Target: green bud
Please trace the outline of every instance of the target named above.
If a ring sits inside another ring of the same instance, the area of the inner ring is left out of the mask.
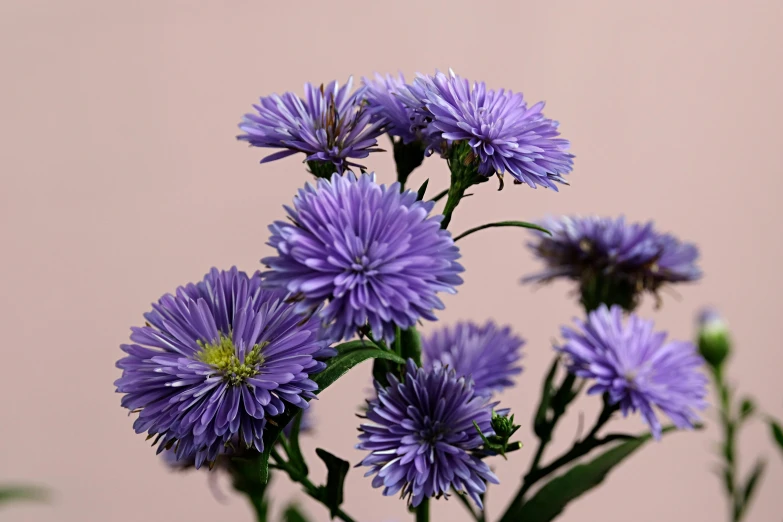
[[[698,348],[700,353],[710,366],[716,369],[720,368],[731,353],[731,341],[727,325],[719,315],[714,310],[706,309],[699,316]]]
[[[514,424],[514,416],[512,415],[509,417],[499,415],[493,411],[491,422],[491,425],[496,437],[506,441],[521,427]]]

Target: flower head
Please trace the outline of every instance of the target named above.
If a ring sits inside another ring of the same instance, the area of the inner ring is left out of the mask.
[[[402,74],[396,77],[391,75],[382,76],[376,73],[374,79],[363,78],[363,82],[366,88],[366,99],[369,106],[375,109],[376,118],[383,118],[387,122],[386,131],[391,136],[399,137],[403,143],[411,143],[418,139],[417,134],[411,129],[413,116],[412,111],[405,106],[400,98],[399,93],[406,88],[405,80]]]
[[[658,409],[668,416],[678,428],[691,428],[698,418],[694,410],[705,408],[707,377],[700,372],[704,362],[691,342],[667,341],[665,332],[655,332],[653,322],[631,315],[624,323],[622,307],[614,306],[610,310],[605,305],[590,313],[586,322],[576,321],[577,329],[564,327],[561,332],[566,342],[557,349],[568,356],[568,370],[578,377],[595,380],[595,384],[590,388],[589,393],[607,393],[612,404],[618,404],[624,415],[638,410],[656,438],[660,438],[662,426],[653,408]]]
[[[197,468],[205,462],[212,462],[232,444],[263,451],[263,435],[267,417],[275,416],[292,407],[306,408],[317,386],[309,377],[326,367],[319,359],[333,355],[316,320],[304,320],[285,299],[284,292],[262,290],[259,273],[250,276],[233,268],[228,271],[211,270],[200,282],[178,288],[175,294],[164,295],[145,316],[147,326],[132,328],[131,343],[120,346],[127,355],[117,363],[123,374],[115,383],[119,392],[125,394],[121,405],[140,414],[133,425],[137,433],[147,432],[159,442],[159,451],[174,448],[178,460],[193,458]]]
[[[551,236],[536,231],[537,240],[527,245],[547,264],[545,271],[525,278],[522,282],[545,282],[562,277],[579,281],[586,284],[600,277],[604,283],[627,288],[632,295],[645,290],[655,293],[663,284],[694,281],[701,277],[701,271],[696,265],[699,250],[692,243],[683,243],[673,236],[657,232],[653,227],[653,223],[627,223],[623,217],[616,218],[565,216],[543,220],[540,224],[552,232]]]
[[[573,155],[568,152],[569,142],[559,137],[558,122],[545,118],[542,112],[543,101],[529,108],[522,94],[504,90],[495,91],[487,88],[484,82],[470,82],[451,72],[448,76],[439,72],[432,77],[420,75],[399,97],[414,114],[413,125],[424,126],[421,130],[432,149],[439,149],[441,143],[466,142],[471,147],[474,157],[478,159],[478,173],[486,177],[509,172],[518,183],[525,183],[534,188],[538,185],[558,190],[556,183],[565,183],[563,176],[572,171]]]
[[[365,476],[374,475],[372,487],[384,487],[384,495],[393,495],[401,491],[403,496],[409,496],[412,506],[418,506],[423,499],[447,495],[450,489],[466,493],[478,506],[482,506],[480,494],[487,490],[485,482],[499,483],[487,464],[471,453],[482,445],[482,440],[473,423],[477,424],[485,435],[493,435],[491,424],[492,404],[487,404],[487,398],[475,395],[470,379],[456,377],[454,371],[441,367],[426,371],[409,360],[403,382],[390,374],[388,389],[376,384],[378,397],[370,402],[366,417],[370,423],[360,425],[360,442],[356,447],[370,452],[360,464],[371,468]]]
[[[352,166],[362,167],[351,160],[365,158],[372,152],[380,151],[376,138],[384,132],[385,119],[376,117],[364,104],[364,88],[351,94],[352,78],[347,83],[341,87],[334,81],[325,86],[316,87],[309,83],[305,84],[305,97],[301,98],[290,92],[281,95],[274,94],[260,99],[259,104],[253,106],[258,113],[245,115],[239,127],[245,133],[237,137],[253,146],[283,150],[263,158],[262,163],[279,159],[301,152],[307,154],[306,161],[320,165],[318,173],[333,171],[340,173]]]
[[[728,325],[717,310],[713,308],[708,307],[701,310],[697,317],[698,329],[697,336],[699,351],[706,361],[714,368],[719,368],[731,354],[731,347],[732,343]]]
[[[330,180],[320,179],[315,187],[308,184],[294,199],[294,209],[286,208],[291,222],[277,222],[270,226],[272,234],[268,244],[277,250],[277,256],[261,259],[271,270],[263,274],[267,286],[289,290],[299,302],[299,311],[308,311],[328,299],[329,303],[320,313],[331,338],[351,338],[358,328],[369,325],[374,335],[390,341],[394,336],[394,327],[409,328],[422,318],[435,320],[434,310],[444,308],[437,292],[456,293],[455,286],[463,282],[457,274],[464,269],[455,261],[461,256],[449,233],[439,227],[442,216],[428,216],[434,203],[418,201],[415,191],[400,192],[398,182],[388,186],[375,184],[375,174],[363,174],[357,178],[352,172],[344,176],[334,175]]]
[[[522,368],[518,363],[521,357],[520,350],[525,341],[514,334],[509,327],[499,327],[489,320],[484,326],[469,322],[461,322],[452,328],[445,327],[421,339],[426,368],[431,368],[437,364],[455,370],[458,376],[468,377],[473,380],[476,394],[488,396],[514,384],[512,378],[521,372]]]

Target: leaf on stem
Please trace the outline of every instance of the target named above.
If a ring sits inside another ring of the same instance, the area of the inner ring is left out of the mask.
[[[744,486],[742,496],[741,509],[745,511],[754,492],[765,470],[766,462],[762,460],[758,460],[755,464]]]
[[[328,469],[326,486],[322,486],[323,490],[323,502],[330,510],[331,518],[335,517],[340,506],[343,502],[344,498],[344,482],[351,465],[346,461],[337,457],[323,449],[317,447],[316,452]]]
[[[297,468],[305,477],[309,471],[300,448],[299,435],[301,423],[304,412],[304,410],[300,410],[298,414],[295,417],[288,437],[289,441],[289,450],[288,454],[291,464]]]
[[[559,358],[555,358],[543,384],[541,398],[534,420],[534,433],[540,438],[546,437],[549,431],[549,419],[548,414],[552,395],[554,391],[552,384],[554,379],[559,362]]]
[[[305,517],[295,504],[290,504],[286,509],[283,514],[283,522],[308,522]]]
[[[0,505],[14,501],[26,501],[45,502],[48,500],[49,496],[48,492],[44,489],[36,486],[20,485],[8,485],[4,486],[0,486]]]
[[[523,520],[527,522],[548,522],[555,519],[564,509],[568,503],[576,499],[601,483],[612,469],[632,454],[652,438],[650,434],[634,437],[613,447],[591,461],[583,464],[578,464],[562,475],[551,480],[539,490],[537,494],[521,506],[510,520]],[[674,427],[667,427],[662,431],[667,432],[672,431]]]
[[[783,452],[783,428],[778,422],[773,419],[770,419],[769,422],[771,433],[780,450]]]
[[[417,200],[423,200],[424,196],[425,195],[429,180],[427,178],[418,190],[417,195]]]
[[[401,355],[404,360],[413,359],[417,366],[422,366],[422,345],[420,336],[414,325],[414,327],[401,331]]]

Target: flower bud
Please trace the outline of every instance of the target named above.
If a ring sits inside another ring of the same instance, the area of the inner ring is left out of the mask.
[[[723,363],[730,354],[731,348],[731,342],[727,325],[718,313],[713,309],[706,308],[699,314],[698,321],[699,328],[698,335],[698,342],[699,352],[709,365],[716,369],[720,368]]]

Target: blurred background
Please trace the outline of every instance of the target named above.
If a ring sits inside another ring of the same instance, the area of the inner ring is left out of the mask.
[[[113,388],[119,349],[152,301],[179,285],[199,278],[212,266],[256,270],[267,253],[267,226],[308,179],[299,156],[259,166],[263,151],[235,142],[238,122],[260,95],[302,89],[302,84],[402,70],[407,76],[451,67],[465,77],[524,92],[529,101],[547,100],[546,115],[558,120],[577,157],[570,184],[559,193],[508,185],[501,193],[484,184],[456,212],[451,228],[456,232],[482,222],[566,213],[624,215],[634,220],[655,219],[658,228],[700,245],[705,279],[667,295],[657,312],[648,298],[640,312],[677,338],[693,338],[695,312],[704,304],[717,306],[728,320],[738,349],[730,364],[731,379],[773,416],[783,417],[783,352],[780,345],[783,158],[782,1],[489,1],[301,2],[160,0],[155,2],[3,0],[0,4],[0,201],[2,376],[0,380],[0,481],[43,484],[54,492],[49,504],[17,504],[0,510],[3,521],[251,520],[250,509],[220,477],[211,490],[205,473],[171,474],[132,425]],[[492,229],[461,242],[467,278],[458,295],[448,297],[441,324],[469,318],[507,323],[528,340],[520,386],[501,397],[525,424],[519,434],[528,447],[495,465],[503,485],[491,488],[487,503],[491,519],[501,513],[535,448],[529,421],[559,328],[580,313],[567,283],[537,289],[518,285],[519,277],[540,268],[523,246],[529,235],[519,229]],[[726,515],[713,447],[720,436],[709,411],[705,432],[676,434],[647,447],[613,472],[602,486],[568,507],[561,521],[722,521]],[[370,366],[364,364],[324,394],[315,408],[318,434],[303,441],[310,456],[317,444],[356,464],[355,409],[369,383]],[[776,521],[782,511],[783,464],[761,423],[750,425],[742,438],[743,471],[757,454],[769,456],[770,465],[748,521]],[[364,522],[408,520],[403,503],[372,488],[359,469],[348,475],[346,510]],[[594,416],[598,400],[579,402],[557,433],[554,450],[569,446],[576,434],[579,413]],[[431,157],[410,179],[414,188],[429,177],[432,193],[448,185],[446,163]],[[467,520],[457,500],[436,502],[433,520]],[[388,183],[394,179],[391,153],[368,157],[366,164]],[[281,478],[271,496],[277,510],[299,493]],[[303,505],[314,521],[328,520],[326,510],[304,498]],[[639,419],[630,419],[628,429],[642,429]],[[312,456],[315,477],[325,472]]]

